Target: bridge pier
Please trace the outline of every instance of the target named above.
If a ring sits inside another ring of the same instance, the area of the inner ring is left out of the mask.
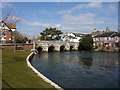
[[[43,47],[43,51],[42,49],[43,52],[48,52],[48,47]]]
[[[60,51],[60,46],[55,46],[55,51]]]
[[[65,51],[70,51],[70,45],[66,45],[65,47]]]
[[[74,50],[78,50],[78,46],[74,46]]]

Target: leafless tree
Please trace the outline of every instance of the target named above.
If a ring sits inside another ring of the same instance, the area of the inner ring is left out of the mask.
[[[15,14],[15,11],[16,7],[8,3],[4,3],[3,1],[2,6],[2,21],[6,23],[10,23],[15,24],[18,22],[22,21],[22,19],[21,18],[17,18]]]

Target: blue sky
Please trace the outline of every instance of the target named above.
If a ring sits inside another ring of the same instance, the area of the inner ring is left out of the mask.
[[[99,30],[105,30],[107,26],[108,28],[109,26],[110,30],[117,31],[118,29],[118,3],[116,2],[11,2],[7,3],[7,9],[9,5],[11,7],[15,7],[15,9],[13,11],[16,18],[19,18],[23,20],[17,24],[17,30],[26,35],[30,37],[37,36],[39,36],[39,33],[43,31],[45,28],[54,27],[63,31],[63,32],[67,32],[86,33],[91,33],[94,28],[98,29]]]

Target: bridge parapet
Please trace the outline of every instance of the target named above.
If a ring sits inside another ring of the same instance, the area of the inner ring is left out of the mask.
[[[79,42],[73,42],[59,41],[38,41],[34,42],[36,43],[36,48],[41,47],[43,52],[44,50],[45,52],[49,51],[49,49],[50,47],[55,47],[53,48],[54,50],[55,51],[61,51],[61,50],[63,47],[63,50],[69,51],[71,49],[72,50],[78,50]],[[72,46],[72,49],[71,48]],[[61,46],[62,46],[62,47],[61,47]]]

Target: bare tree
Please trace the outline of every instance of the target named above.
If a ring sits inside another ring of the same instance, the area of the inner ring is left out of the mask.
[[[17,18],[14,11],[15,11],[16,7],[8,3],[4,3],[3,1],[2,6],[2,21],[6,23],[10,23],[15,24],[18,22],[22,21],[22,19],[21,18]]]
[[[28,38],[20,33],[21,32],[15,31],[13,32],[15,39],[14,41],[17,43],[24,43],[29,40],[28,39]]]

